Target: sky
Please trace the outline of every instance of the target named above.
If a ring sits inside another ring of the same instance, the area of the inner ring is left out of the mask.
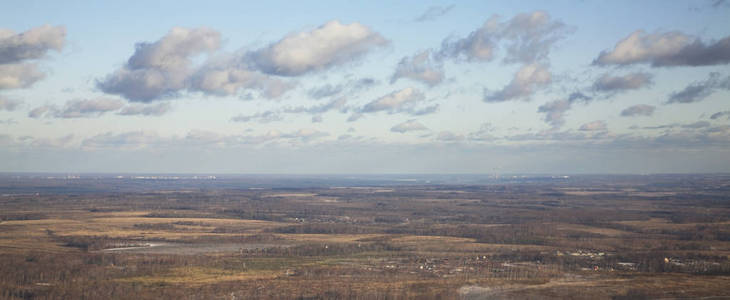
[[[264,1],[9,1],[0,6],[0,172],[48,172],[356,174],[361,173],[548,173],[563,174],[602,173],[703,173],[730,172],[730,0],[684,1]]]

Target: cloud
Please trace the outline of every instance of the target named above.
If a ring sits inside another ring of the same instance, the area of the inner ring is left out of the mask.
[[[372,113],[382,111],[386,111],[390,114],[403,112],[413,115],[421,115],[435,112],[439,105],[434,105],[426,107],[419,107],[419,104],[425,100],[425,95],[416,89],[410,87],[390,93],[372,101],[364,106],[361,110],[362,113]]]
[[[432,55],[431,51],[423,51],[411,57],[405,57],[401,59],[396,68],[395,72],[391,78],[391,84],[396,82],[399,78],[409,78],[423,83],[429,86],[434,86],[442,82],[444,77],[443,65],[435,63],[431,56]]]
[[[405,122],[396,125],[389,130],[393,131],[391,132],[404,133],[412,131],[422,131],[427,130],[429,129],[415,119],[412,119]]]
[[[492,17],[485,22],[483,26],[470,33],[467,37],[455,40],[447,39],[444,40],[439,51],[439,56],[448,58],[459,59],[464,59],[468,61],[490,61],[494,58],[496,49],[498,45],[499,37],[497,33],[499,25],[496,17]]]
[[[580,126],[579,130],[582,131],[606,131],[607,129],[607,125],[605,121],[599,120],[598,121],[594,121],[592,122],[586,123]]]
[[[612,134],[605,130],[592,132],[588,131],[581,132],[565,131],[559,131],[552,129],[531,133],[519,134],[505,137],[506,140],[523,142],[528,141],[561,142],[559,143],[576,142],[589,142],[598,140],[603,141],[609,140],[616,137]]]
[[[445,15],[455,7],[453,4],[448,6],[432,6],[427,9],[424,13],[414,19],[414,21],[419,22],[431,21]]]
[[[28,112],[28,117],[33,118],[39,118],[43,117],[48,111],[55,107],[49,105],[45,105],[43,106],[37,107]]]
[[[232,118],[231,120],[235,122],[246,122],[255,121],[259,123],[267,123],[272,122],[279,121],[283,120],[282,116],[278,113],[274,111],[265,111],[265,112],[248,115],[239,115]]]
[[[0,110],[12,111],[18,108],[22,103],[22,101],[13,99],[4,98],[0,96]]]
[[[326,84],[322,86],[310,89],[307,92],[308,96],[314,99],[319,99],[341,95],[351,95],[363,89],[369,88],[377,84],[375,80],[371,78],[362,78],[355,80],[350,80],[344,83],[339,84],[335,85],[330,84]]]
[[[552,20],[549,14],[543,11],[535,11],[530,13],[518,14],[506,23],[502,24],[501,37],[509,42],[506,47],[507,55],[504,62],[521,63],[527,64],[546,59],[552,46],[558,41],[564,38],[571,30],[562,21]]]
[[[282,111],[286,113],[302,113],[317,114],[321,114],[334,109],[338,109],[343,113],[348,111],[348,108],[345,106],[347,102],[345,98],[336,98],[326,103],[318,105],[310,106],[289,107],[285,107]]]
[[[132,115],[155,116],[160,116],[165,114],[171,110],[172,106],[168,103],[158,103],[160,104],[148,105],[130,105],[126,106],[120,110],[117,114],[120,115],[130,116]]]
[[[70,100],[61,108],[54,105],[47,105],[38,107],[30,111],[28,116],[32,118],[50,117],[57,118],[80,118],[97,117],[102,115],[107,112],[115,111],[119,109],[123,106],[123,102],[117,99],[101,98],[92,99]]]
[[[681,127],[683,128],[696,129],[710,127],[712,124],[710,122],[706,121],[698,121],[696,122],[682,125]]]
[[[66,33],[65,27],[61,26],[57,26],[43,25],[18,34],[6,29],[0,29],[0,64],[12,64],[28,60],[41,58],[45,56],[49,50],[61,51],[64,45]]]
[[[696,66],[721,65],[730,63],[730,36],[707,43],[703,42],[699,38],[676,31],[660,33],[647,33],[642,30],[637,30],[617,43],[611,51],[602,51],[593,63],[597,65],[625,65],[646,63],[654,67],[683,66]]]
[[[637,105],[631,106],[621,111],[620,115],[625,117],[642,116],[651,116],[654,112],[656,108],[657,107],[650,105],[641,104]]]
[[[214,51],[219,48],[221,39],[219,33],[211,29],[205,28],[187,29],[189,28],[173,27],[164,37],[153,43],[143,42],[136,45],[135,53],[130,57],[124,66],[102,80],[97,81],[98,88],[106,93],[120,95],[131,101],[148,102],[171,96],[176,94],[187,87],[187,80],[191,73],[192,58],[200,54]]]
[[[54,27],[49,25],[43,25],[18,34],[10,30],[4,29],[0,29],[0,90],[5,89],[11,89],[26,88],[45,77],[45,73],[41,72],[36,64],[27,61],[43,58],[48,52],[52,50],[60,52],[64,46],[66,31],[63,26]]]
[[[455,142],[464,140],[464,136],[459,134],[456,134],[450,131],[442,131],[436,136],[436,140],[440,141],[449,142]]]
[[[293,84],[273,77],[262,74],[254,70],[249,70],[242,57],[238,57],[233,55],[223,56],[208,61],[191,76],[190,81],[190,89],[194,91],[200,91],[209,94],[221,96],[233,95],[244,89],[250,89],[260,91],[265,98],[278,98],[295,86]]]
[[[527,98],[540,88],[550,83],[551,81],[551,75],[546,66],[537,64],[529,64],[521,67],[509,84],[498,91],[491,93],[485,91],[484,101],[489,102],[501,102],[516,99],[523,99]]]
[[[0,90],[5,89],[10,89],[25,88],[29,87],[36,82],[44,78],[45,76],[44,72],[39,71],[37,65],[28,63],[22,64],[0,64]]]
[[[722,112],[718,112],[711,115],[710,118],[711,119],[713,120],[718,119],[724,116],[727,116],[730,121],[730,111],[720,111]]]
[[[678,103],[689,103],[698,102],[713,94],[715,91],[720,89],[725,90],[730,90],[730,76],[723,79],[721,78],[719,73],[712,72],[706,80],[692,83],[680,91],[674,92],[670,94],[667,104]]]
[[[504,63],[517,63],[530,64],[540,61],[546,60],[551,49],[554,44],[565,37],[572,30],[560,21],[552,20],[549,14],[543,11],[535,11],[530,13],[525,13],[516,15],[508,21],[500,22],[497,16],[490,17],[482,26],[464,38],[455,40],[443,40],[440,52],[440,56],[455,58],[462,57],[469,61],[489,61],[493,59],[499,44],[503,42],[506,52]]]
[[[593,85],[593,90],[600,92],[604,92],[613,93],[643,88],[652,84],[652,75],[647,73],[638,72],[636,73],[632,73],[621,76],[613,76],[607,73],[598,78]]]
[[[330,84],[326,84],[326,85],[316,88],[310,89],[307,93],[310,97],[315,99],[319,99],[336,95],[343,91],[343,89],[344,89],[342,85],[338,85],[334,86]]]
[[[0,120],[0,124],[9,125],[17,124],[18,122],[13,119],[9,118],[8,119],[2,120]]]
[[[565,113],[570,109],[572,105],[572,101],[568,100],[556,100],[544,104],[539,107],[538,110],[539,113],[545,113],[544,121],[548,123],[552,126],[556,128],[562,126],[565,122]]]
[[[70,134],[65,136],[57,138],[32,138],[31,144],[33,147],[50,148],[62,148],[68,146],[74,139],[74,134]]]
[[[492,141],[498,139],[490,133],[494,131],[494,127],[489,123],[483,123],[480,127],[480,129],[476,131],[469,134],[468,136],[470,140],[477,141]]]
[[[155,132],[147,131],[134,131],[117,133],[109,132],[97,135],[84,139],[81,143],[81,148],[85,150],[112,149],[129,150],[152,149],[156,150],[163,149],[174,149],[178,150],[182,148],[189,149],[199,147],[207,149],[211,146],[234,148],[247,145],[257,145],[282,142],[292,145],[307,143],[328,136],[328,133],[309,128],[284,133],[274,129],[262,135],[223,135],[208,131],[193,130],[182,136],[161,136]]]
[[[375,48],[387,45],[389,41],[369,28],[359,23],[343,24],[335,19],[313,30],[306,32],[293,33],[266,47],[253,52],[248,55],[258,69],[265,73],[283,76],[294,76],[325,69],[351,62]]]

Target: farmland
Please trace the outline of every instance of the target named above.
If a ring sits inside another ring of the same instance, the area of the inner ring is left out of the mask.
[[[157,299],[162,298],[205,299],[291,298],[312,299],[397,299],[408,298],[431,299],[616,299],[730,297],[730,184],[730,175],[703,175],[601,176],[504,178],[469,177],[465,180],[439,177],[428,182],[370,178],[359,180],[297,177],[291,178],[219,177],[214,180],[154,179],[123,179],[108,177],[55,178],[4,175],[0,182],[0,299]]]

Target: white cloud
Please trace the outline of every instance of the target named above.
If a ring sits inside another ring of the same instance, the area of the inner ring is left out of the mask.
[[[36,82],[44,78],[45,76],[44,72],[39,71],[37,65],[28,63],[19,64],[0,64],[0,90],[5,89],[10,89],[25,88],[29,87]]]
[[[603,65],[608,65],[612,64],[623,65],[646,63],[655,67],[674,66],[697,66],[730,64],[730,36],[708,43],[703,42],[699,38],[676,31],[660,33],[647,33],[642,30],[637,30],[617,43],[613,50],[601,52],[598,57],[594,60],[594,64]]]
[[[426,107],[418,107],[425,99],[425,95],[416,89],[410,87],[390,93],[372,101],[364,106],[361,110],[362,113],[372,113],[382,111],[386,111],[391,114],[404,112],[413,115],[419,115],[431,113],[437,109],[438,105],[434,105]]]
[[[229,56],[222,56],[209,61],[192,75],[191,80],[191,90],[222,96],[233,95],[244,89],[250,89],[259,91],[267,98],[278,98],[295,86],[288,82],[262,74],[254,70],[250,70],[243,60],[243,57]]]
[[[343,24],[335,19],[313,30],[309,31],[290,34],[277,42],[249,54],[258,69],[265,73],[286,76],[295,76],[351,62],[375,48],[389,44],[389,42],[379,34],[359,23]]]

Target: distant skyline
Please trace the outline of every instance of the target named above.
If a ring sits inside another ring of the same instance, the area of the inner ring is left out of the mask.
[[[730,0],[690,1],[427,1],[387,2],[315,1],[311,2],[167,1],[82,2],[20,1],[0,5],[0,172],[250,173],[369,173],[697,173],[730,172]]]

